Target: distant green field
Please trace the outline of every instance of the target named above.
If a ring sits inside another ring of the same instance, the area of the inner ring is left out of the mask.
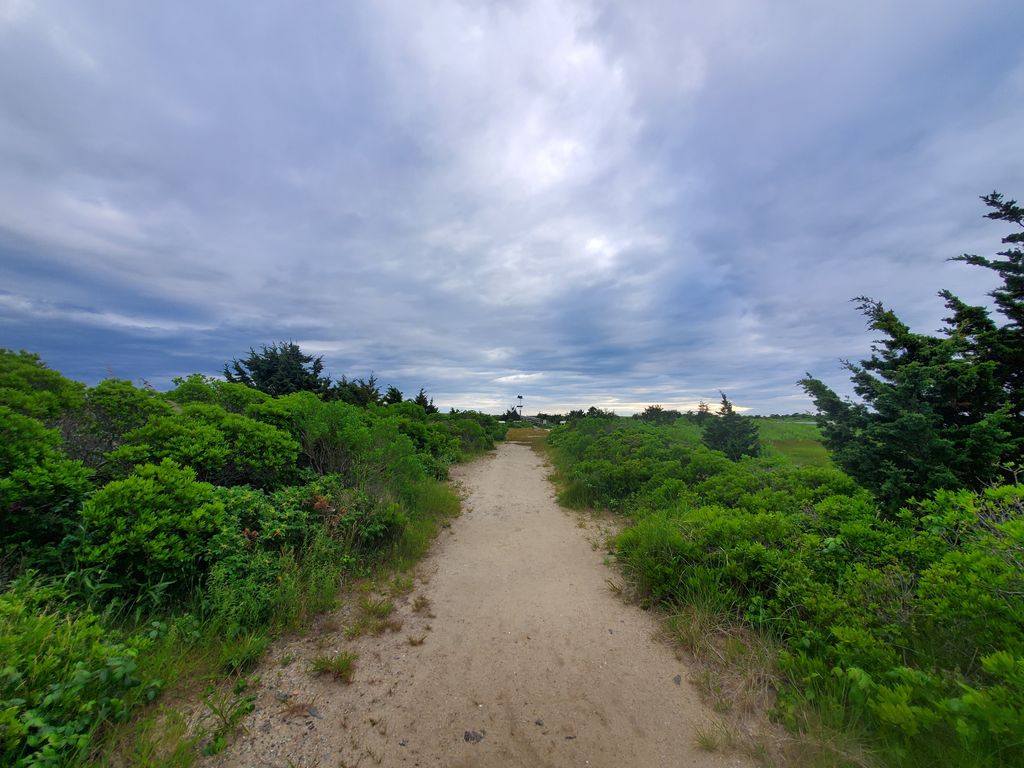
[[[762,443],[766,454],[781,454],[798,466],[828,466],[831,462],[827,451],[821,442],[822,438],[820,431],[815,423],[786,420],[758,419],[758,424]]]

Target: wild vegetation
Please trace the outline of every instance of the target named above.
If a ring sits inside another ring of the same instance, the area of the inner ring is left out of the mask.
[[[617,556],[647,598],[692,624],[694,617],[717,617],[700,623],[736,626],[778,652],[767,662],[778,670],[773,716],[796,732],[817,727],[844,734],[847,741],[820,744],[819,764],[883,764],[897,766],[1024,766],[1024,489],[1018,464],[1024,431],[1020,391],[1024,329],[1024,253],[1012,247],[995,260],[966,255],[961,260],[997,271],[1004,283],[991,294],[1008,322],[999,327],[983,308],[968,306],[948,292],[942,294],[952,314],[943,338],[913,334],[877,302],[863,303],[874,329],[886,335],[870,360],[849,367],[860,402],[844,401],[821,382],[809,377],[801,383],[817,401],[820,427],[832,458],[807,447],[818,427],[796,421],[746,420],[748,436],[757,432],[767,451],[725,451],[733,443],[713,438],[726,424],[725,415],[687,414],[670,422],[656,413],[629,421],[602,413],[571,421],[550,434],[563,482],[562,499],[571,505],[605,507],[625,515],[629,524],[616,541]],[[1022,209],[994,194],[985,198],[994,219],[1022,225]],[[1024,240],[1019,232],[1003,240],[1012,244]],[[851,739],[864,748],[845,748]]]
[[[495,418],[474,412],[438,413],[422,391],[416,397],[427,405],[403,401],[395,388],[382,398],[374,380],[356,380],[366,398],[356,406],[321,376],[317,361],[284,342],[235,363],[232,382],[191,375],[163,394],[114,379],[89,388],[62,376],[31,353],[0,350],[0,750],[0,764],[16,766],[72,765],[102,760],[126,722],[135,718],[130,760],[143,763],[151,731],[176,732],[181,743],[172,750],[185,764],[196,749],[221,750],[229,730],[252,705],[244,675],[255,664],[273,635],[303,626],[313,615],[334,605],[341,581],[371,572],[383,562],[408,563],[424,551],[439,521],[457,511],[458,499],[442,482],[450,465],[491,447],[505,432]],[[203,695],[211,724],[197,736],[154,707],[170,680],[216,680],[235,676],[234,686],[209,688]],[[355,658],[337,655],[314,670],[348,680]]]

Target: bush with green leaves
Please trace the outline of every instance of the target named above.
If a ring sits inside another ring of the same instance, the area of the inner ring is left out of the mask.
[[[191,467],[202,480],[223,486],[246,485],[262,488],[275,488],[294,477],[299,447],[288,434],[272,426],[242,415],[231,413],[216,405],[192,404],[181,408],[180,412],[151,419],[143,426],[128,433],[124,438],[124,445],[109,454],[108,459],[115,476],[125,474],[131,466],[142,463],[155,463],[168,458],[183,466]]]
[[[893,764],[1017,765],[1024,761],[1024,746],[1019,739],[1023,696],[1019,684],[1024,643],[1024,485],[939,492],[894,514],[882,514],[872,495],[839,470],[829,467],[796,467],[780,459],[745,458],[734,463],[693,443],[693,435],[622,423],[601,426],[584,419],[552,432],[558,463],[581,504],[597,502],[632,515],[634,523],[617,538],[618,557],[652,601],[675,605],[696,604],[741,620],[777,638],[784,649],[779,665],[791,684],[780,691],[776,715],[798,728],[801,708],[813,705],[829,721],[867,729]]]
[[[244,415],[250,406],[267,402],[271,397],[257,389],[238,383],[232,383],[197,373],[173,379],[176,387],[163,395],[169,400],[182,405],[200,403],[219,406],[230,412]]]
[[[65,411],[59,422],[64,442],[65,452],[72,458],[78,459],[91,468],[102,468],[106,454],[121,446],[127,433],[144,427],[150,420],[171,414],[172,409],[156,392],[146,388],[136,388],[128,380],[106,379],[96,386],[86,390],[80,404]]]
[[[150,641],[146,635],[126,636],[103,625],[95,614],[65,606],[59,588],[43,585],[27,572],[0,591],[0,681],[0,764],[11,766],[58,766],[87,758],[95,730],[105,723],[124,721],[137,703],[152,700],[160,684],[139,680],[137,657]]]
[[[63,413],[77,406],[81,401],[85,387],[79,383],[66,378],[58,372],[47,367],[38,355],[24,351],[18,352],[0,347],[0,404],[20,414],[39,419],[48,424],[56,422]]]
[[[70,460],[60,451],[61,440],[56,430],[46,428],[39,420],[18,413],[5,406],[0,406],[0,527],[0,552],[20,560],[26,560],[38,566],[49,567],[60,557],[58,546],[74,528],[82,501],[92,489],[91,472],[79,462]]]
[[[197,480],[195,471],[165,458],[160,464],[140,465],[125,479],[111,482],[99,490],[82,507],[82,519],[85,531],[78,555],[84,565],[104,567],[128,594],[159,584],[171,584],[170,592],[181,597],[199,585],[209,566],[209,542],[224,527],[224,506],[214,486]]]
[[[340,401],[326,402],[311,392],[298,392],[250,407],[247,412],[254,418],[287,431],[299,445],[303,465],[309,467],[319,474],[332,474],[339,473],[351,478],[356,462],[369,445],[369,413],[357,407]]]

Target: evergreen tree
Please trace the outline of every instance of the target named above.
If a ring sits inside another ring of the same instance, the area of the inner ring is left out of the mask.
[[[738,461],[743,455],[756,456],[760,453],[759,432],[756,423],[737,414],[725,394],[721,392],[722,398],[718,418],[709,416],[703,430],[702,439],[705,445],[714,450],[722,451],[731,461]]]
[[[284,395],[301,391],[311,391],[320,394],[326,392],[330,384],[330,378],[321,376],[323,369],[322,357],[303,354],[298,345],[291,341],[262,346],[259,353],[250,347],[250,353],[245,359],[235,359],[225,365],[223,373],[228,382],[246,385],[273,396]]]
[[[1000,252],[1001,261],[966,254],[954,259],[995,270],[1004,283],[990,294],[1010,323],[999,327],[985,308],[968,305],[949,291],[940,292],[950,313],[942,336],[917,335],[879,302],[863,297],[857,300],[871,327],[885,337],[873,344],[871,358],[856,364],[846,362],[859,403],[843,399],[810,373],[800,383],[818,406],[818,423],[838,465],[874,492],[891,511],[910,497],[926,495],[940,488],[980,488],[1000,475],[1000,463],[1018,458],[1024,445],[1022,381],[1024,374],[1024,265],[1019,247]],[[987,217],[1022,225],[1022,209],[995,193],[982,198],[993,210]],[[1018,232],[1003,239],[1003,243],[1019,243],[1024,237]]]
[[[381,403],[382,399],[375,375],[372,373],[366,378],[361,377],[349,380],[344,374],[333,386],[327,394],[327,400],[337,400],[363,408]]]
[[[427,414],[430,414],[438,412],[438,408],[433,403],[433,399],[427,397],[424,388],[420,388],[419,392],[413,400],[414,403],[421,406]]]
[[[397,404],[403,402],[403,393],[397,387],[389,386],[384,394],[382,402],[386,405]]]

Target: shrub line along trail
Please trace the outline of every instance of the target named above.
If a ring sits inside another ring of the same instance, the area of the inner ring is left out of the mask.
[[[688,670],[656,636],[657,619],[611,593],[606,580],[613,575],[572,514],[557,506],[542,458],[525,444],[505,443],[490,455],[452,472],[464,491],[463,511],[420,566],[415,589],[397,602],[400,631],[346,641],[339,622],[321,622],[330,629],[291,641],[268,656],[257,708],[233,746],[209,763],[226,766],[540,766],[708,766],[747,765],[743,758],[700,751],[694,732],[713,719],[687,681]],[[353,649],[359,654],[352,685],[310,675],[306,665],[313,656]],[[295,660],[282,669],[278,660],[293,656]]]

